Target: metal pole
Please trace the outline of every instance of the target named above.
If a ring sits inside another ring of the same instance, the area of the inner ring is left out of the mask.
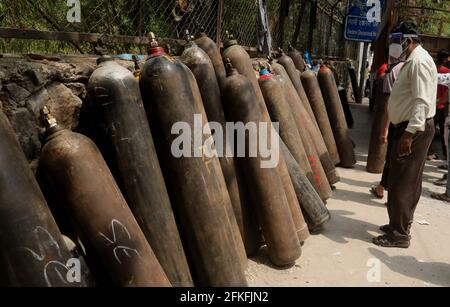
[[[216,39],[216,43],[219,48],[220,48],[221,42],[222,25],[224,8],[224,0],[219,0],[218,3],[218,13],[217,20]]]

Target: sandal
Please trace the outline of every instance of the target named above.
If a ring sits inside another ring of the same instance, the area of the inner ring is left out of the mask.
[[[447,184],[447,180],[446,178],[444,179],[439,179],[433,182],[434,185],[439,186],[446,186]]]
[[[370,190],[370,193],[376,197],[376,198],[381,199],[384,197],[384,193],[383,195],[378,194],[376,187],[377,186],[372,186]]]
[[[372,241],[375,245],[383,247],[406,248],[407,248],[411,245],[409,240],[394,240],[388,235],[383,235],[373,238]]]
[[[450,197],[445,193],[436,193],[434,192],[430,194],[431,198],[447,202],[450,202]]]

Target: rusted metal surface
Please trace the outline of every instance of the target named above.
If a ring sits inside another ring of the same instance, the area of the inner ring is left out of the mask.
[[[314,113],[311,117],[305,106],[307,104],[308,106],[310,102],[304,103],[299,96],[288,74],[283,66],[273,61],[272,61],[271,67],[273,71],[284,78],[285,93],[288,95],[288,100],[296,122],[297,128],[309,148],[313,148],[316,154],[310,149],[312,153],[308,159],[312,159],[311,163],[316,166],[319,159],[325,175],[324,175],[320,169],[316,169],[315,173],[327,179],[329,184],[333,184],[339,181],[339,177],[335,168],[334,164],[329,155],[318,125],[315,120]],[[318,192],[324,200],[329,198],[331,194],[331,190],[326,187],[322,187],[322,191],[318,191]],[[302,133],[304,130],[308,134]]]
[[[50,287],[79,286],[85,285],[84,281],[71,283],[66,279],[69,268],[69,259],[72,257],[68,249],[38,185],[6,116],[0,111],[0,241],[2,247],[0,253],[0,286]]]
[[[304,72],[306,69],[305,62],[301,53],[290,44],[289,43],[288,50],[288,56],[291,57],[296,68],[297,69],[301,72]]]
[[[115,170],[116,179],[134,215],[169,279],[173,286],[192,286],[193,283],[166,188],[139,90],[139,84],[130,71],[113,61],[111,57],[105,56],[99,59],[100,64],[91,76],[87,88],[92,110],[98,125],[98,132],[102,144],[101,148],[105,156],[110,157],[107,161],[111,168]]]
[[[294,186],[297,197],[299,200],[304,217],[310,231],[316,231],[325,223],[330,219],[330,214],[324,203],[300,168],[298,164],[284,143],[280,143],[281,147],[281,151],[288,167],[290,176]]]
[[[347,125],[350,128],[352,128],[354,124],[354,121],[350,106],[348,101],[346,89],[342,87],[338,87],[339,96],[341,101]]]
[[[214,67],[215,72],[217,80],[220,87],[225,79],[225,69],[222,58],[220,52],[220,46],[218,47],[205,33],[201,33],[199,37],[195,41],[196,44],[207,53],[211,60]]]
[[[243,286],[247,284],[239,251],[229,213],[232,209],[231,203],[221,171],[218,157],[194,157],[193,152],[197,148],[190,148],[191,157],[175,157],[171,151],[172,143],[178,137],[171,133],[173,124],[179,122],[187,123],[190,128],[194,127],[194,115],[200,113],[203,103],[193,75],[185,65],[165,54],[154,40],[150,49],[150,57],[142,68],[141,73],[140,85],[145,108],[149,119],[167,186],[174,210],[180,226],[186,248],[189,253],[191,263],[200,286]],[[210,135],[203,135],[204,142]],[[203,113],[201,118],[207,118]]]
[[[285,92],[296,122],[298,130],[305,133],[300,133],[305,140],[304,143],[309,147],[313,149],[311,157],[309,158],[313,164],[317,164],[320,162],[324,173],[319,169],[318,173],[322,175],[320,176],[327,179],[327,184],[332,185],[340,181],[340,177],[331,158],[319,128],[311,118],[300,98],[297,94],[292,84],[285,77],[286,82],[284,84]],[[325,193],[331,195],[331,190],[324,190]]]
[[[207,118],[209,122],[216,122],[221,125],[222,131],[226,131],[226,123],[225,116],[222,104],[221,92],[216,77],[214,67],[210,59],[206,53],[194,43],[189,42],[186,47],[181,57],[181,59],[190,69],[194,75],[200,92]],[[242,201],[240,194],[248,192],[243,188],[239,189],[237,175],[234,160],[232,157],[221,156],[219,160],[233,208],[234,213],[245,248],[247,254],[254,254],[259,241],[257,236],[258,230],[248,211],[249,207],[249,203],[242,203],[247,198],[244,196]],[[223,141],[223,151],[228,153],[230,145],[226,137]],[[255,230],[248,233],[248,229]]]
[[[326,107],[330,125],[331,125],[339,154],[340,161],[341,161],[340,165],[344,167],[352,167],[356,162],[354,151],[354,146],[353,142],[350,138],[344,114],[340,100],[334,76],[331,70],[327,66],[322,66],[318,74],[318,79]]]
[[[367,172],[372,173],[376,173],[378,174],[383,172],[386,155],[387,143],[382,144],[381,140],[381,136],[383,132],[384,127],[383,127],[386,117],[388,116],[387,111],[387,106],[389,95],[383,93],[383,87],[382,85],[386,75],[380,77],[377,88],[375,100],[375,110],[372,125],[370,142],[368,152],[367,163],[366,168]]]
[[[253,204],[259,204],[253,208],[258,217],[268,249],[268,253],[272,262],[277,265],[284,265],[292,263],[301,256],[301,249],[294,222],[286,195],[284,192],[283,183],[277,168],[261,168],[260,163],[262,159],[258,152],[257,157],[249,157],[237,158],[238,163],[242,165],[245,175],[245,179],[251,188],[250,192],[253,199]],[[224,85],[224,107],[228,118],[235,122],[242,122],[245,124],[249,122],[260,123],[266,123],[271,130],[270,123],[263,114],[258,103],[253,85],[248,78],[241,74],[230,66],[228,67],[227,78]],[[246,143],[247,151],[249,144],[248,135],[246,135]]]
[[[312,144],[307,131],[298,129],[295,117],[293,115],[288,100],[286,81],[283,76],[279,76],[272,77],[260,82],[260,86],[263,92],[264,97],[270,113],[272,120],[280,123],[280,135],[309,180],[316,187],[319,194],[325,200],[331,196],[331,189],[315,149]]]
[[[52,126],[48,131],[46,142],[43,148],[39,166],[39,171],[48,192],[52,193],[52,198],[56,202],[51,204],[61,209],[71,224],[74,232],[80,239],[85,249],[89,262],[94,264],[97,274],[102,275],[101,279],[110,281],[114,286],[169,286],[171,285],[120,191],[109,169],[95,144],[85,136],[63,129],[58,126]]]
[[[331,158],[335,165],[340,164],[340,159],[336,143],[328,116],[324,101],[316,75],[312,71],[307,71],[302,74],[302,83],[303,83],[316,119],[325,143]]]
[[[283,77],[283,85],[285,94],[288,95],[288,100],[292,110],[296,115],[294,118],[296,121],[297,128],[303,141],[309,164],[310,164],[313,174],[312,183],[323,200],[329,199],[332,193],[330,183],[334,183],[338,180],[333,163],[326,159],[326,154],[322,159],[324,164],[323,166],[320,157],[318,148],[312,141],[311,137],[316,137],[320,143],[321,136],[320,133],[314,133],[314,124],[310,127],[305,127],[305,122],[308,120],[311,124],[309,113],[306,111],[305,104],[300,98],[287,72],[283,66],[272,61],[272,69],[278,74]]]
[[[296,68],[294,63],[292,59],[288,56],[281,50],[280,57],[276,61],[283,66],[287,73],[292,83],[304,105],[311,117],[314,114],[303,86],[301,80],[299,71]]]
[[[247,269],[248,261],[246,254],[245,248],[240,232],[236,217],[234,213],[233,206],[229,193],[227,189],[227,184],[220,165],[220,158],[219,160],[219,164],[213,162],[210,166],[214,169],[214,173],[217,174],[217,179],[220,187],[225,187],[223,197],[227,200],[224,204],[230,223],[235,245],[238,251],[243,269]],[[187,66],[183,66],[183,70],[184,69],[191,88],[192,95],[194,96],[194,100],[195,114],[201,114],[202,122],[206,124],[208,120],[202,99],[200,90],[197,83],[195,77],[191,71]],[[208,126],[208,134],[213,134],[210,130],[209,123]],[[207,139],[205,137],[204,141]],[[242,215],[242,209],[241,212]]]
[[[257,78],[257,73],[254,69],[248,53],[229,35],[228,38],[225,42],[225,49],[222,55],[223,59],[229,59],[231,63],[236,69],[241,74],[248,78],[252,85],[255,92],[257,104],[265,121],[270,123],[271,121]],[[291,180],[289,179],[289,175],[286,163],[282,155],[280,155],[277,169],[279,174],[282,179],[284,188],[290,207],[298,206],[298,200],[292,195],[295,195],[295,190]]]

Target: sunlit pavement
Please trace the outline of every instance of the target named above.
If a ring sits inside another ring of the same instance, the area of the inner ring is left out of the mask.
[[[387,213],[385,205],[386,199],[375,199],[369,192],[370,187],[381,179],[381,175],[367,173],[365,169],[371,126],[371,118],[367,105],[352,105],[352,110],[356,125],[349,131],[356,144],[355,151],[358,161],[354,169],[338,168],[342,180],[337,185],[332,198],[327,202],[332,218],[321,233],[310,237],[304,244],[302,257],[290,268],[276,268],[270,264],[263,248],[258,256],[250,260],[247,272],[248,281],[251,286],[420,286],[450,286],[450,205],[430,198],[430,192],[443,192],[445,188],[432,185],[432,181],[442,177],[445,172],[436,167],[444,162],[440,161],[427,162],[425,170],[422,196],[419,203],[412,228],[412,241],[409,249],[381,248],[370,243],[373,237],[382,234],[377,228],[388,222]]]

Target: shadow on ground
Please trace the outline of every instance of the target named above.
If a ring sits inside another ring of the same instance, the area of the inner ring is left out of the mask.
[[[330,210],[331,218],[330,222],[324,225],[322,233],[320,234],[337,243],[345,244],[349,243],[348,239],[355,239],[370,243],[372,242],[373,235],[368,232],[370,231],[375,232],[379,232],[379,225],[377,225],[360,220],[349,217],[355,214],[349,211],[343,210]]]
[[[369,252],[387,266],[391,270],[400,274],[413,278],[418,279],[431,284],[443,286],[450,286],[450,264],[438,262],[422,262],[411,256],[389,256],[384,252],[375,248],[368,248]]]

